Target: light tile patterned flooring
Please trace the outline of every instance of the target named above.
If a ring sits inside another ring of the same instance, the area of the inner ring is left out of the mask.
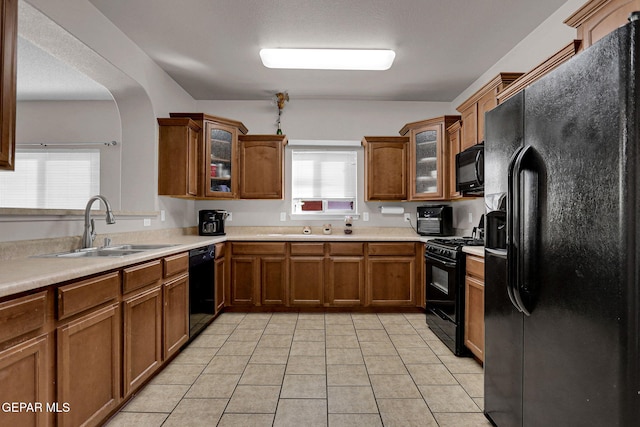
[[[125,426],[278,426],[417,426],[462,427],[491,426],[482,413],[483,397],[483,370],[472,358],[456,358],[426,326],[424,314],[274,313],[224,313],[143,389],[108,423],[108,427]]]

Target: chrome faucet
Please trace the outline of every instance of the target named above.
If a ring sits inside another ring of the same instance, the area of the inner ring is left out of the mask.
[[[101,200],[105,206],[106,210],[106,224],[113,224],[116,222],[110,205],[107,199],[101,195],[97,195],[90,198],[85,208],[84,231],[82,242],[82,248],[88,248],[92,247],[94,239],[96,237],[94,220],[90,218],[90,210],[93,203],[97,200]]]

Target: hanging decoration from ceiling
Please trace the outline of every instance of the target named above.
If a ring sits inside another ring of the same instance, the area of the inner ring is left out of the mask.
[[[283,92],[279,92],[275,94],[275,101],[277,105],[278,109],[277,128],[277,134],[282,135],[283,133],[281,129],[281,115],[285,105],[285,102],[289,101],[289,94],[285,91]]]

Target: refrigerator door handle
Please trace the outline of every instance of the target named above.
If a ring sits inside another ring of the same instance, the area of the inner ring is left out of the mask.
[[[532,146],[524,146],[513,158],[509,166],[508,185],[507,234],[508,243],[507,266],[508,275],[507,286],[508,295],[513,305],[521,312],[528,316],[531,314],[525,306],[522,296],[520,292],[523,275],[524,266],[522,242],[520,238],[522,235],[522,226],[521,197],[523,196],[520,191],[521,187],[521,175],[523,163],[528,154],[533,152]]]

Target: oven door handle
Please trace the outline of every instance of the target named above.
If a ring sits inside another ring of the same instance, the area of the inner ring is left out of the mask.
[[[456,262],[445,261],[427,254],[425,254],[425,259],[446,267],[449,268],[455,268],[457,264]]]

